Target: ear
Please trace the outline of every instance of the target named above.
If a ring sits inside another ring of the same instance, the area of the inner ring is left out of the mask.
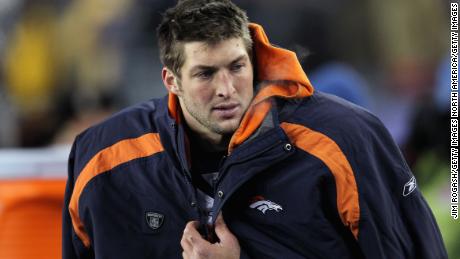
[[[178,83],[178,81],[175,74],[172,71],[165,67],[163,67],[162,72],[162,79],[164,84],[168,91],[173,93],[179,96],[180,95],[180,91],[177,81]]]

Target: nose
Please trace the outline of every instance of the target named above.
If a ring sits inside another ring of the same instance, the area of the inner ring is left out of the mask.
[[[217,81],[216,95],[219,97],[226,98],[230,97],[236,90],[234,86],[234,84],[232,76],[229,72],[225,71],[219,71],[222,72],[218,74]]]

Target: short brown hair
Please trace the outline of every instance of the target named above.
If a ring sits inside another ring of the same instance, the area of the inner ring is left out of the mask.
[[[252,54],[252,41],[248,27],[248,19],[246,13],[229,0],[182,0],[177,3],[177,5],[167,10],[163,15],[163,19],[157,29],[158,44],[160,53],[161,62],[175,74],[180,78],[180,69],[185,61],[183,43],[195,41],[203,41],[211,45],[215,44],[230,38],[242,38],[250,58]]]

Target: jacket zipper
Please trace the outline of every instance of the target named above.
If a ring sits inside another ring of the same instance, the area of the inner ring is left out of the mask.
[[[232,186],[232,188],[228,191],[228,195],[225,196],[221,201],[219,205],[216,210],[216,213],[219,213],[225,203],[231,196],[240,186],[244,184],[245,183],[241,181],[236,185]],[[238,161],[238,163],[242,163],[247,161],[251,159],[253,157],[261,154],[272,148],[277,145],[283,142],[284,141],[280,140],[266,148],[263,149],[251,156],[246,159]],[[217,182],[216,180],[214,183],[214,193],[218,192],[217,191],[217,184],[222,178],[220,175]],[[228,164],[226,165],[225,170],[227,170],[230,165],[236,164],[236,162],[234,163]],[[214,224],[217,215],[216,214],[214,218],[213,216],[213,221],[212,223]]]
[[[230,166],[235,164],[242,163],[243,163],[252,159],[252,158],[257,156],[271,149],[275,146],[283,142],[282,140],[279,140],[274,143],[263,149],[255,153],[240,160],[232,162],[228,164],[225,164],[225,161],[227,161],[229,157],[230,159],[231,154],[227,156],[225,156],[225,159],[222,163],[223,167],[224,166],[218,176],[218,177],[214,183],[215,186],[217,186],[217,184],[222,178],[225,173]],[[216,191],[214,188],[214,192]]]

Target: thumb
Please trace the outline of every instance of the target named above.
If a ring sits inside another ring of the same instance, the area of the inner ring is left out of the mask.
[[[220,212],[216,220],[215,225],[215,232],[220,241],[220,243],[234,243],[238,242],[236,238],[231,232],[224,221],[223,217],[222,212]]]

